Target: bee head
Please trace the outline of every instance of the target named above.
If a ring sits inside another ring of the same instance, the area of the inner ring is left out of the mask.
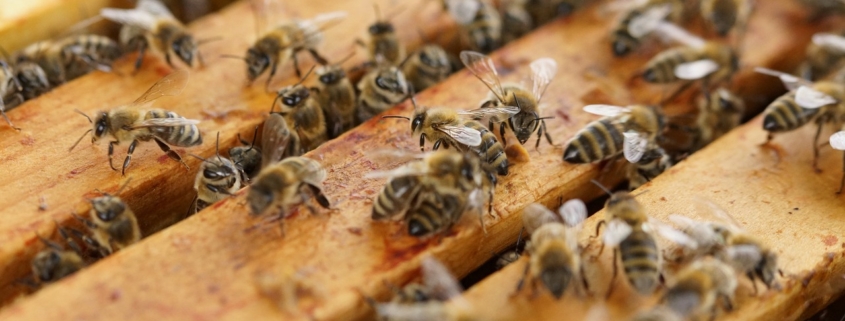
[[[97,140],[101,138],[105,135],[108,128],[109,117],[107,112],[100,112],[93,123],[93,128],[92,143],[96,142]]]
[[[249,48],[247,52],[245,60],[247,64],[247,74],[249,81],[253,81],[265,71],[269,67],[270,61],[270,57],[267,55],[253,48]]]
[[[203,171],[203,176],[210,180],[216,180],[223,179],[227,177],[231,177],[236,175],[237,169],[234,164],[230,160],[223,158],[213,157],[208,160],[206,165]]]
[[[56,276],[56,271],[60,265],[61,259],[60,253],[54,250],[46,250],[37,254],[32,263],[33,271],[39,281],[54,281]]]
[[[97,218],[104,222],[112,221],[126,210],[126,205],[120,198],[110,195],[105,195],[91,200],[92,208]]]
[[[306,100],[310,97],[310,93],[309,89],[301,85],[297,85],[293,86],[287,87],[279,91],[279,98],[283,104],[289,107],[296,107]]]
[[[375,80],[376,85],[380,88],[395,93],[407,93],[408,87],[404,74],[400,70],[395,67],[391,67],[389,68],[385,68],[380,71]]]
[[[171,47],[175,54],[184,62],[191,67],[195,52],[197,51],[197,45],[192,36],[186,34],[179,37],[172,42]]]
[[[432,46],[426,46],[424,49],[419,51],[419,58],[421,63],[425,65],[433,68],[437,68],[450,65],[446,56],[440,53],[439,48]]]
[[[417,130],[421,128],[426,119],[427,114],[424,110],[419,112],[415,112],[415,114],[411,122],[411,126],[412,132],[416,132]]]
[[[369,26],[368,30],[369,34],[375,36],[388,34],[394,32],[394,28],[392,24],[387,22],[377,22]]]
[[[318,77],[320,82],[327,85],[331,85],[336,84],[341,80],[346,77],[346,72],[342,68],[335,66],[323,67],[320,72]]]

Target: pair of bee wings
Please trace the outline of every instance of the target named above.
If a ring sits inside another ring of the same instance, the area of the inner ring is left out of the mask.
[[[179,70],[171,73],[158,81],[142,95],[132,103],[126,106],[126,108],[141,108],[149,105],[155,100],[164,96],[174,96],[180,94],[185,87],[189,77],[189,72],[184,70]],[[198,124],[199,120],[180,118],[155,118],[153,119],[146,119],[136,124],[131,128],[160,127],[173,127]]]
[[[283,116],[277,113],[270,113],[264,124],[262,131],[261,151],[262,157],[262,168],[281,161],[286,156],[294,156],[292,155],[285,155],[289,145],[298,137],[296,133],[290,130]]]
[[[670,214],[669,219],[675,226],[656,220],[651,220],[649,222],[662,237],[674,243],[693,250],[703,246],[710,246],[724,243],[722,236],[714,228],[719,227],[734,232],[741,232],[742,230],[732,216],[719,206],[712,202],[700,197],[693,197],[693,203],[697,214],[704,219],[698,220],[685,216],[677,214]]]
[[[446,7],[449,13],[458,24],[463,25],[469,25],[475,18],[482,5],[481,0],[445,0]]]
[[[139,0],[135,8],[131,9],[102,8],[100,12],[101,16],[109,20],[122,24],[137,27],[149,31],[153,30],[158,20],[163,19],[178,21],[162,2],[155,0]]]
[[[641,25],[643,30],[657,34],[661,38],[668,42],[676,42],[688,47],[701,48],[706,44],[705,40],[697,36],[670,22],[661,19],[656,21],[649,21]],[[674,68],[673,73],[677,78],[685,80],[695,80],[703,78],[720,69],[720,65],[712,59],[702,59],[679,64]],[[663,12],[657,11],[658,14]]]
[[[817,33],[813,35],[812,40],[813,43],[819,46],[836,52],[840,54],[845,54],[845,38],[841,35],[829,33]]]
[[[623,155],[630,163],[634,163],[638,162],[649,148],[649,139],[647,134],[635,131],[627,131],[623,133]],[[626,107],[610,105],[594,104],[596,105],[588,105],[583,107],[583,110],[590,113],[606,117],[616,117],[630,112],[630,107]]]
[[[460,59],[470,72],[486,85],[494,95],[496,95],[500,102],[505,100],[505,93],[500,83],[495,65],[490,57],[480,53],[472,51],[462,51],[460,54]],[[557,65],[554,59],[548,58],[540,58],[530,63],[530,68],[532,72],[532,93],[537,101],[540,100],[551,81],[557,73]]]
[[[256,31],[262,33],[278,25],[271,25],[267,22],[289,20],[289,13],[291,9],[285,7],[284,1],[280,0],[251,0],[250,4],[255,15],[256,23]],[[333,11],[319,14],[310,19],[304,20],[299,20],[296,23],[321,27],[331,23],[339,21],[345,18],[348,14],[343,11]]]
[[[766,68],[758,67],[754,71],[764,74],[777,77],[781,80],[786,88],[791,91],[795,91],[795,101],[800,107],[808,109],[817,109],[829,105],[839,103],[837,99],[827,94],[813,88],[813,83],[790,74]]]
[[[378,314],[391,320],[417,320],[421,321],[430,320],[445,320],[450,319],[447,309],[443,302],[451,300],[459,305],[458,307],[465,308],[470,304],[461,297],[462,288],[457,280],[445,266],[438,260],[430,256],[426,256],[421,263],[421,271],[424,287],[430,290],[434,300],[421,303],[411,304],[402,304],[393,302],[376,304],[376,309]]]
[[[837,150],[845,150],[845,130],[834,133],[830,137],[829,142],[832,148],[836,149]]]
[[[562,223],[569,227],[579,227],[587,217],[587,208],[584,202],[579,199],[573,199],[566,202],[558,209],[557,214],[544,206],[537,203],[530,203],[523,211],[523,221],[524,227],[529,235],[546,223],[555,222]]]

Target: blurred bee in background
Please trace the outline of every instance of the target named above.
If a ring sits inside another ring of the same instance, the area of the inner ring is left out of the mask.
[[[657,26],[659,21],[666,20],[676,23],[680,23],[684,15],[684,4],[682,0],[648,0],[646,1],[639,1],[638,5],[628,8],[626,12],[622,14],[621,18],[612,30],[611,37],[611,46],[614,54],[618,57],[624,56],[637,49],[644,40]]]
[[[219,153],[219,132],[218,132],[216,144],[216,155],[207,159],[191,154],[194,157],[202,161],[196,176],[194,185],[194,189],[197,193],[193,206],[193,213],[197,213],[206,207],[229,196],[231,196],[241,188],[248,179],[243,171],[232,161],[226,158],[221,157]]]
[[[506,266],[515,262],[521,257],[520,250],[520,243],[522,239],[522,235],[525,229],[521,230],[516,243],[513,249],[505,252],[500,255],[496,262],[496,269],[500,270]]]
[[[531,92],[518,85],[511,84],[501,85],[493,62],[491,58],[480,53],[469,51],[463,51],[460,55],[461,60],[467,68],[483,83],[490,89],[489,100],[482,104],[482,109],[490,107],[507,106],[515,106],[519,108],[519,112],[507,118],[501,118],[490,123],[507,121],[507,126],[515,135],[520,144],[524,144],[534,132],[537,132],[537,143],[534,147],[538,147],[541,139],[544,135],[549,144],[553,145],[552,141],[545,124],[545,118],[538,116],[542,109],[539,102],[557,70],[557,63],[552,58],[541,58],[533,61],[530,65],[533,85]],[[505,129],[500,123],[500,135],[503,145],[507,145],[505,138]]]
[[[517,113],[516,107],[497,107],[483,108],[470,111],[459,111],[444,107],[432,108],[421,107],[416,104],[416,101],[412,95],[411,99],[415,109],[413,118],[401,116],[383,116],[387,118],[402,118],[411,121],[412,135],[420,135],[420,150],[423,151],[426,140],[432,141],[434,150],[451,145],[463,150],[471,150],[478,154],[482,160],[491,171],[495,171],[499,175],[508,175],[508,160],[504,150],[504,146],[496,139],[495,135],[477,121],[464,117],[489,117],[493,119],[505,119]]]
[[[457,223],[467,209],[476,209],[484,200],[476,199],[482,195],[484,173],[481,168],[480,160],[475,155],[448,150],[441,150],[425,155],[422,160],[413,162],[397,169],[385,172],[370,172],[367,177],[374,178],[388,176],[390,179],[374,202],[372,218],[378,221],[403,219],[411,236],[424,237],[437,233],[447,231],[450,227]]]
[[[488,0],[446,0],[444,3],[449,13],[459,26],[461,37],[471,50],[488,53],[500,47],[502,43],[502,17],[493,4]]]
[[[9,126],[19,131],[22,129],[14,126],[4,111],[10,110],[23,102],[24,98],[21,92],[23,88],[15,74],[13,67],[8,64],[5,60],[0,59],[0,113]],[[14,104],[10,102],[14,99]]]
[[[100,257],[104,257],[139,242],[142,236],[135,214],[122,199],[117,196],[102,192],[102,196],[90,200],[91,208],[88,219],[73,215],[89,229],[91,236],[82,236],[83,240],[92,248],[99,252]],[[132,179],[128,179],[115,194],[119,195]]]
[[[380,65],[366,73],[361,79],[357,85],[359,92],[357,113],[358,123],[362,123],[406,99],[410,94],[411,89],[405,75],[399,67],[380,64]]]
[[[740,124],[745,111],[745,105],[742,99],[724,88],[717,88],[714,93],[711,93],[700,98],[697,103],[698,107],[698,113],[695,119],[695,123],[694,127],[689,129],[692,136],[692,144],[689,151],[695,151],[699,150],[736,127]]]
[[[412,53],[406,62],[402,65],[402,71],[410,85],[412,85],[414,90],[418,92],[426,89],[446,79],[452,73],[453,69],[449,55],[443,48],[433,43],[429,43]]]
[[[143,59],[144,49],[151,43],[159,51],[165,55],[166,62],[172,67],[171,54],[174,54],[188,66],[192,66],[195,57],[201,66],[204,62],[198,46],[210,40],[196,41],[184,25],[175,18],[165,5],[157,0],[139,0],[134,9],[127,9],[105,8],[101,9],[100,14],[104,18],[129,27],[125,31],[121,31],[120,37],[126,47],[139,48],[139,56],[136,62],[136,71]],[[146,43],[140,42],[141,35],[146,38]]]
[[[820,81],[813,83],[788,74],[763,68],[755,68],[757,72],[778,77],[790,91],[779,97],[764,109],[763,128],[768,131],[767,140],[764,145],[769,144],[776,133],[795,130],[812,121],[816,122],[817,128],[813,143],[814,156],[813,167],[817,172],[822,171],[818,168],[819,148],[818,142],[823,125],[828,122],[832,122],[836,125],[840,123],[845,111],[845,107],[842,103],[845,99],[845,84],[828,81]]]
[[[539,26],[549,22],[555,18],[568,16],[586,4],[590,0],[528,0],[526,7],[532,17],[535,26]]]
[[[597,162],[615,157],[621,154],[631,163],[638,163],[643,157],[650,143],[653,146],[666,127],[666,119],[661,109],[655,106],[635,105],[624,107],[605,105],[589,105],[584,107],[585,112],[605,116],[590,123],[569,141],[563,154],[563,160],[573,164]]]
[[[752,5],[750,0],[701,0],[700,5],[700,11],[702,16],[712,30],[715,30],[717,34],[723,37],[727,35],[731,30],[737,30],[739,35],[743,33],[752,10]]]
[[[354,53],[334,64],[317,67],[316,73],[319,81],[318,85],[311,90],[316,91],[319,105],[323,108],[327,122],[328,135],[330,139],[338,136],[356,125],[355,117],[355,113],[357,105],[357,98],[355,89],[348,77],[346,72],[341,65],[355,54]]]
[[[397,65],[405,59],[406,54],[406,50],[395,31],[393,24],[381,17],[378,5],[374,4],[376,18],[376,22],[368,26],[369,42],[365,43],[361,40],[357,40],[358,44],[366,48],[371,61],[376,61],[378,56],[385,64],[393,66]]]
[[[829,143],[833,149],[845,151],[845,126],[843,129],[831,135],[829,139]],[[840,194],[843,192],[843,188],[845,188],[845,157],[843,157],[843,176],[841,180],[839,189],[836,194]]]
[[[814,21],[828,15],[840,15],[845,13],[845,3],[840,0],[798,0],[810,10],[812,10],[811,14],[808,18],[808,21]]]
[[[297,77],[302,77],[297,58],[297,54],[302,51],[308,51],[319,64],[325,65],[329,62],[317,52],[317,48],[323,41],[323,31],[330,26],[346,18],[347,12],[336,11],[317,15],[311,19],[306,20],[294,19],[277,26],[262,36],[248,49],[245,57],[225,56],[244,60],[247,65],[247,77],[250,84],[268,69],[270,73],[265,84],[265,89],[269,90],[270,83],[277,70],[279,65],[283,65],[292,58]],[[266,30],[266,18],[261,16],[267,12],[269,8],[253,8],[258,13],[256,19],[258,30]]]
[[[253,181],[247,194],[247,200],[252,215],[259,215],[266,212],[272,206],[280,208],[276,219],[282,219],[288,216],[292,207],[298,204],[305,204],[313,214],[317,211],[308,201],[313,198],[321,206],[326,209],[330,208],[330,201],[322,194],[322,184],[326,176],[326,171],[317,161],[304,157],[296,156],[286,158],[278,162],[266,165]]]
[[[661,273],[662,259],[658,245],[648,224],[649,219],[641,205],[629,192],[617,192],[611,194],[605,189],[610,195],[605,207],[605,217],[596,227],[597,235],[601,225],[606,225],[599,256],[606,245],[615,248],[613,256],[613,274],[607,294],[607,298],[611,296],[617,274],[617,265],[621,263],[630,286],[642,295],[651,295],[661,280]],[[616,257],[621,257],[618,263]]]
[[[501,36],[501,41],[504,43],[508,43],[525,35],[531,31],[534,27],[533,19],[526,9],[526,7],[528,0],[502,0],[499,5],[501,12],[502,27]]]
[[[366,298],[368,303],[375,308],[378,320],[387,321],[438,320],[473,320],[469,303],[461,297],[462,288],[457,280],[441,262],[430,256],[422,258],[421,267],[425,288],[435,292],[438,299],[412,303],[396,302],[377,303],[370,298]],[[448,307],[444,303],[449,300],[452,305]]]
[[[636,162],[628,164],[626,175],[629,183],[628,190],[635,190],[659,175],[674,165],[674,162],[664,149],[654,142],[650,142],[646,146],[640,159]]]
[[[845,58],[845,31],[839,34],[825,33],[817,33],[813,35],[812,40],[808,45],[806,51],[806,57],[799,70],[799,75],[805,79],[813,81],[820,80],[830,74],[838,68],[842,66],[843,58]]]
[[[201,134],[197,126],[198,120],[186,119],[173,112],[161,109],[153,109],[145,110],[144,106],[149,106],[154,100],[164,96],[178,95],[186,85],[189,75],[187,71],[176,71],[169,74],[157,82],[140,97],[130,104],[117,107],[107,112],[98,112],[93,120],[85,114],[77,110],[77,112],[86,117],[93,127],[84,133],[68,150],[72,150],[88,133],[93,131],[92,144],[107,135],[111,136],[116,140],[109,142],[109,166],[116,171],[112,161],[114,146],[124,142],[131,142],[122,169],[122,175],[130,163],[131,157],[138,142],[154,140],[161,149],[171,158],[178,161],[187,168],[189,167],[181,160],[181,156],[170,148],[168,144],[181,147],[199,146],[202,142]]]
[[[722,307],[727,311],[732,310],[734,294],[738,283],[733,269],[718,260],[711,258],[706,258],[695,261],[678,272],[673,283],[662,296],[659,305],[651,311],[638,314],[633,320],[658,320],[662,321],[677,320],[698,320],[708,316],[712,319],[716,317],[717,311],[717,304],[721,303]]]
[[[38,237],[47,247],[36,254],[31,263],[31,269],[36,286],[55,282],[84,268],[87,264],[80,255],[81,250],[78,246],[62,227],[56,226],[60,234],[70,248],[69,251],[59,244],[44,238],[39,235]]]
[[[277,101],[281,101],[280,113],[284,118],[287,123],[287,128],[293,128],[299,139],[303,152],[311,151],[323,143],[328,140],[325,114],[316,97],[311,95],[311,90],[301,84],[310,74],[313,70],[313,67],[299,82],[293,85],[282,88],[277,92],[277,96],[271,109],[271,113],[275,106]]]
[[[667,38],[683,44],[684,46],[667,49],[657,55],[648,62],[642,74],[643,79],[649,83],[666,84],[684,81],[686,85],[682,86],[676,94],[683,90],[694,81],[700,80],[704,91],[709,92],[711,86],[727,80],[739,69],[739,57],[729,45],[714,41],[706,41],[669,22],[660,21],[654,31]]]
[[[577,242],[577,234],[581,227],[581,223],[588,215],[586,206],[581,200],[573,199],[563,204],[557,213],[552,212],[542,205],[535,203],[529,204],[523,211],[523,223],[525,228],[530,234],[530,240],[526,246],[530,259],[517,286],[517,292],[521,291],[525,283],[525,278],[529,278],[532,290],[535,294],[538,280],[556,299],[560,299],[572,279],[580,279],[585,292],[589,291],[581,260],[581,251]]]
[[[247,142],[240,137],[240,132],[237,136],[239,141],[244,146],[236,146],[229,149],[228,154],[231,160],[238,169],[246,175],[246,180],[242,183],[247,184],[248,180],[256,176],[261,168],[262,162],[262,150],[254,145],[258,136],[258,126],[256,126],[253,136],[252,142]]]
[[[14,67],[15,77],[21,89],[19,93],[23,96],[26,101],[37,97],[49,91],[53,88],[49,82],[47,74],[37,63],[30,61],[21,61],[16,63]]]
[[[79,34],[65,37],[57,41],[47,40],[38,42],[28,46],[17,54],[18,62],[28,61],[38,64],[45,73],[49,82],[53,86],[57,86],[95,70],[110,72],[112,62],[122,54],[122,50],[116,42],[107,37],[93,34]]]

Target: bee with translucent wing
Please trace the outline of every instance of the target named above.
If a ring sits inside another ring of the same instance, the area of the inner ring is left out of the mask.
[[[283,219],[289,215],[292,206],[299,204],[305,204],[313,214],[317,211],[308,201],[313,198],[321,207],[330,209],[330,202],[322,192],[322,185],[326,175],[326,171],[321,164],[312,159],[298,156],[296,157],[289,157],[279,162],[270,164],[262,169],[249,188],[247,195],[247,200],[252,215],[260,215],[267,211],[271,206],[279,207],[278,219]]]
[[[490,89],[489,100],[482,104],[482,108],[491,107],[518,107],[519,112],[506,119],[494,119],[490,121],[492,131],[492,123],[500,122],[500,136],[504,139],[504,128],[502,124],[506,120],[508,128],[512,130],[520,143],[523,144],[537,131],[537,142],[535,147],[539,146],[541,136],[545,136],[549,144],[553,144],[545,124],[545,118],[538,115],[542,112],[540,100],[557,71],[557,64],[552,58],[541,58],[533,61],[530,65],[532,72],[532,87],[530,91],[520,86],[512,84],[501,85],[492,59],[480,53],[471,51],[464,51],[460,53],[460,58],[466,67],[483,83]],[[503,145],[507,145],[504,140]]]
[[[845,151],[845,128],[844,130],[834,133],[829,139],[829,143],[833,149]],[[843,153],[843,177],[840,183],[840,187],[837,194],[841,194],[845,185],[845,153]]]
[[[72,150],[88,133],[93,131],[92,144],[108,135],[116,139],[109,142],[109,163],[112,169],[117,171],[112,162],[114,146],[126,142],[131,142],[122,168],[122,175],[130,163],[131,157],[137,144],[141,141],[153,140],[169,157],[180,162],[187,168],[180,155],[171,149],[168,144],[181,147],[199,146],[202,142],[201,134],[196,125],[199,121],[182,117],[173,112],[162,109],[153,109],[145,110],[144,108],[160,97],[178,95],[186,85],[189,75],[186,70],[172,72],[154,84],[147,92],[130,104],[119,106],[107,112],[98,112],[93,120],[82,112],[76,111],[86,117],[93,127],[84,133],[68,150]]]
[[[189,66],[193,66],[193,62],[195,55],[200,65],[204,63],[198,48],[202,41],[197,42],[184,25],[173,16],[163,3],[157,0],[139,0],[135,9],[102,8],[100,12],[101,16],[107,19],[121,24],[127,27],[126,31],[121,31],[121,38],[127,41],[131,39],[139,39],[143,35],[146,39],[146,45],[133,44],[133,46],[146,48],[150,43],[165,55],[165,60],[172,67],[171,52]],[[138,59],[136,63],[136,69],[140,67],[143,57],[144,50],[140,50]]]
[[[658,22],[662,20],[668,20],[679,24],[684,13],[684,3],[680,0],[648,0],[646,1],[640,1],[632,6],[627,6],[627,11],[623,14],[621,19],[611,33],[611,45],[613,53],[618,57],[624,56],[635,50],[651,33],[658,26]]]
[[[835,70],[845,58],[845,31],[840,31],[840,34],[828,33],[817,33],[813,35],[812,40],[808,45],[806,49],[806,57],[799,70],[801,77],[811,80],[820,80]]]
[[[789,91],[775,100],[764,109],[763,128],[768,132],[766,145],[772,140],[775,133],[795,130],[814,120],[817,128],[813,143],[814,157],[812,167],[818,171],[819,146],[818,142],[824,122],[832,122],[836,128],[842,124],[845,116],[845,85],[836,82],[826,81],[810,82],[782,72],[757,67],[754,71],[774,76],[779,77]]]
[[[491,1],[487,0],[446,0],[444,3],[449,13],[459,26],[461,38],[473,50],[488,53],[500,47],[502,42],[502,20],[501,15]]]
[[[316,95],[312,95],[312,90],[302,85],[303,81],[308,77],[313,70],[313,67],[299,82],[293,85],[282,88],[277,92],[277,96],[271,109],[271,114],[276,105],[275,101],[280,101],[281,114],[287,123],[287,128],[293,128],[296,133],[303,150],[300,154],[314,149],[323,143],[328,140],[328,136],[327,125],[325,120],[326,115]]]
[[[568,143],[563,154],[564,161],[571,163],[590,163],[612,158],[622,153],[629,162],[638,163],[648,149],[649,144],[656,144],[657,137],[662,134],[666,125],[666,119],[659,107],[640,105],[634,105],[626,107],[607,105],[589,105],[584,107],[585,111],[604,117],[589,124],[575,135]]]
[[[79,247],[61,226],[57,226],[58,231],[67,244],[70,249],[66,249],[59,244],[38,235],[39,240],[47,247],[36,254],[31,263],[31,268],[34,280],[36,285],[41,285],[57,281],[84,268],[87,264],[80,255],[81,251]]]
[[[590,291],[583,273],[583,267],[580,256],[581,252],[576,237],[583,221],[587,215],[587,207],[581,200],[573,199],[563,204],[557,213],[552,212],[540,204],[532,203],[525,208],[523,214],[523,223],[525,228],[530,234],[530,240],[526,246],[530,259],[517,286],[517,292],[521,291],[527,277],[533,290],[536,291],[538,281],[557,299],[561,298],[565,290],[572,279],[580,279],[585,292]]]

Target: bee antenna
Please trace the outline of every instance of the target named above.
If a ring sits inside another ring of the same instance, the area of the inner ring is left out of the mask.
[[[252,150],[254,148],[257,137],[257,133],[258,133],[259,126],[256,126],[255,128],[253,137],[252,142],[249,149],[247,150]]]
[[[408,54],[400,63],[397,67],[397,68],[402,69],[403,66],[409,61],[412,56],[415,56],[412,54]]]
[[[204,162],[208,162],[208,160],[192,153],[187,153],[187,154]]]
[[[336,65],[340,65],[345,62],[352,58],[356,53],[357,52],[353,51],[351,53],[336,63],[334,64]]]
[[[382,116],[382,118],[396,118],[405,119],[409,121],[412,120],[409,117],[396,115],[385,115],[387,116]]]
[[[228,58],[241,60],[245,61],[248,60],[244,57],[239,56],[235,55],[223,54],[225,55],[220,55],[221,58]]]
[[[221,36],[214,36],[216,37],[211,37],[203,39],[197,41],[197,46],[199,46],[207,43],[216,41],[223,40],[223,37]]]
[[[95,188],[94,191],[103,195],[110,195],[110,194],[103,191],[98,188]],[[90,199],[89,201],[91,201]]]
[[[88,129],[68,150],[69,152],[73,150],[81,141],[88,133],[92,132],[93,129]]]
[[[518,253],[518,250],[519,244],[522,238],[523,233],[525,229],[523,228],[522,228],[518,237],[517,241],[515,245],[515,249]]]
[[[220,133],[218,130],[216,140],[216,150],[215,150],[218,161],[222,162],[222,160],[219,153],[219,139]]]
[[[594,179],[591,179],[591,182],[597,186],[609,195],[612,195],[612,193],[609,189],[599,182]]]
[[[84,116],[89,122],[89,123],[93,123],[92,119],[88,115],[81,111],[77,109],[74,109],[74,111]]]
[[[312,65],[312,66],[309,70],[294,86],[301,84],[305,80],[308,78],[313,71],[315,69],[316,65]]]

